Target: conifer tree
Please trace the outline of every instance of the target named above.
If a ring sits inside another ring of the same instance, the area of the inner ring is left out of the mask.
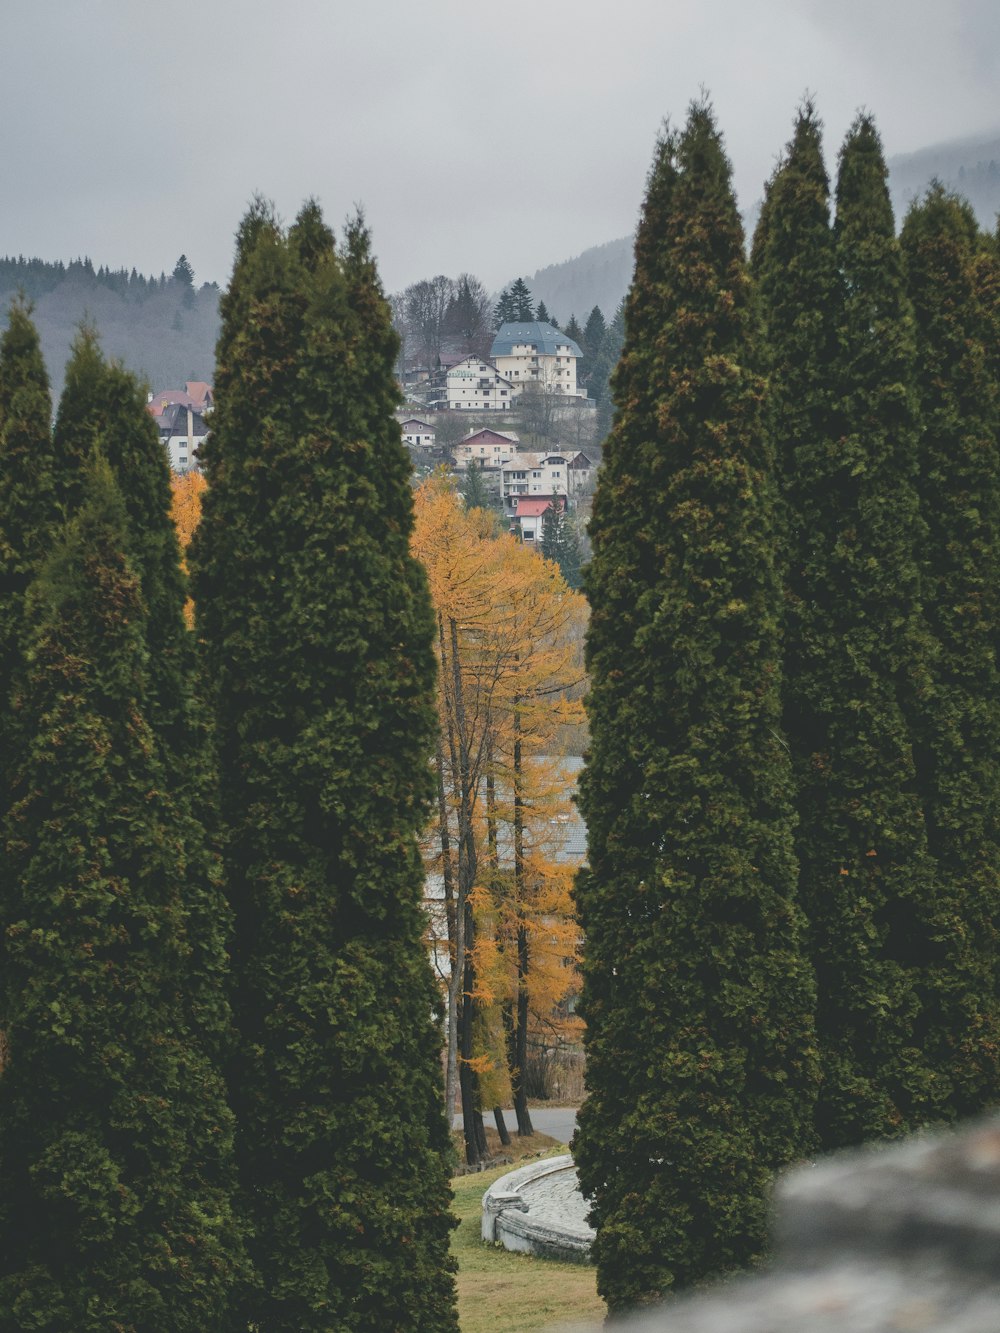
[[[514,312],[512,319],[519,322],[526,322],[531,321],[535,318],[531,292],[523,278],[518,278],[509,289],[512,308]]]
[[[583,332],[582,350],[584,354],[577,368],[579,382],[585,384],[589,382],[607,330],[605,319],[599,306],[595,305],[588,316]]]
[[[143,716],[148,655],[144,638],[146,615],[139,579],[128,556],[125,510],[108,465],[97,456],[85,476],[82,507],[29,593],[33,636],[28,677],[18,699],[22,738],[12,803],[4,828],[6,914],[0,944],[0,985],[7,1028],[0,1108],[0,1326],[95,1330],[109,1328],[234,1329],[235,1290],[246,1280],[246,1258],[233,1211],[235,1180],[231,1118],[222,1081],[187,1022],[191,922],[186,909],[186,846],[153,734]]]
[[[762,422],[754,320],[729,167],[709,106],[694,105],[683,133],[667,132],[657,149],[637,239],[635,276],[628,299],[626,343],[614,384],[619,413],[605,453],[590,529],[594,555],[584,578],[593,612],[587,642],[592,747],[580,788],[589,841],[588,869],[579,879],[576,898],[585,933],[583,998],[590,1088],[573,1145],[583,1187],[592,1200],[599,1288],[615,1311],[750,1261],[764,1248],[766,1187],[771,1171],[809,1149],[816,1078],[811,1020],[813,980],[801,952],[788,761],[779,726],[778,594],[772,563],[774,516],[772,462]]]
[[[582,348],[584,337],[583,332],[576,318],[575,314],[571,314],[570,319],[566,327],[565,332],[566,336]]]
[[[49,545],[60,517],[57,501],[56,467],[51,438],[51,403],[48,379],[29,305],[17,300],[10,308],[8,325],[0,341],[0,810],[5,809],[11,739],[9,709],[11,687],[23,657],[24,596]]]
[[[489,502],[483,480],[482,468],[474,460],[470,460],[466,468],[462,489],[462,495],[467,509],[485,509],[489,507]]]
[[[771,184],[754,251],[772,371],[772,420],[785,480],[787,596],[787,731],[796,766],[802,901],[817,978],[817,1030],[824,1075],[816,1116],[820,1142],[827,1149],[904,1131],[935,1115],[943,1085],[936,1069],[926,990],[936,934],[947,929],[942,913],[934,911],[935,882],[915,776],[911,717],[914,701],[929,688],[927,639],[920,625],[915,547],[923,538],[915,488],[916,447],[912,316],[905,294],[881,147],[870,117],[859,116],[841,151],[835,229],[831,239],[818,122],[806,106],[785,163]]]
[[[69,517],[76,511],[82,491],[83,475],[100,430],[102,411],[102,389],[106,366],[96,330],[91,324],[83,323],[74,338],[65,372],[64,385],[53,429],[54,448],[58,460],[57,477],[57,500],[64,515]]]
[[[519,318],[517,304],[509,288],[502,291],[494,309],[494,326],[498,329],[508,322],[514,322]]]
[[[996,298],[996,275],[983,253],[972,208],[936,185],[907,214],[901,237],[916,331],[916,380],[921,420],[918,483],[925,535],[919,550],[923,610],[934,642],[933,687],[917,704],[917,773],[930,850],[936,861],[935,903],[944,929],[932,942],[920,1026],[923,1050],[934,1063],[936,1090],[932,1110],[946,1118],[976,1113],[1000,1099],[1000,1015],[996,968],[1000,942],[1000,638],[1000,390],[991,360],[991,298]]]
[[[535,315],[536,319],[541,322],[553,324],[553,321],[545,305],[544,301],[539,301]]]
[[[231,1020],[224,988],[227,937],[231,922],[221,887],[221,866],[213,845],[215,834],[213,777],[201,707],[194,693],[194,649],[183,613],[187,594],[176,529],[172,517],[169,461],[146,405],[144,388],[131,372],[104,359],[95,330],[85,325],[75,339],[56,423],[55,442],[65,492],[71,505],[79,477],[79,461],[98,445],[112,469],[125,506],[131,556],[139,576],[147,609],[146,638],[149,654],[144,715],[156,737],[179,812],[184,810],[187,877],[186,906],[193,923],[187,992],[194,1022],[216,1058],[223,1058],[231,1041]]]
[[[213,432],[204,450],[209,484],[190,556],[206,674],[214,695],[228,878],[236,920],[236,1011],[241,1043],[233,1085],[240,1127],[240,1160],[262,1286],[247,1319],[267,1330],[452,1330],[456,1327],[448,1255],[447,1128],[442,1114],[435,988],[423,947],[422,872],[417,844],[431,793],[434,625],[424,575],[408,551],[412,514],[408,460],[392,413],[398,399],[391,371],[398,345],[360,222],[338,250],[316,207],[308,204],[287,236],[259,201],[243,220],[218,348]]]
[[[606,330],[589,377],[588,394],[596,401],[596,431],[598,442],[602,441],[611,429],[613,408],[610,384],[611,376],[621,355],[624,339],[624,299],[617,308],[613,317]]]

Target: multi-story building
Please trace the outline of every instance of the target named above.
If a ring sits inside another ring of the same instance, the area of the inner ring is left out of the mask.
[[[511,384],[516,394],[523,392],[526,386],[536,386],[540,390],[572,397],[586,397],[586,393],[577,387],[576,364],[582,353],[577,343],[548,323],[536,321],[504,323],[497,334],[491,347],[491,358],[499,374]]]
[[[453,410],[509,410],[514,396],[513,385],[492,365],[477,356],[467,356],[445,373],[445,402],[441,405]]]
[[[499,468],[517,453],[519,442],[518,436],[512,432],[496,431],[485,427],[470,433],[457,443],[451,451],[456,468],[465,469],[472,463],[484,468],[494,469]]]
[[[195,451],[208,435],[208,428],[202,414],[189,405],[181,403],[167,403],[161,412],[154,414],[161,442],[167,450],[172,470],[182,473],[199,467]]]
[[[585,486],[592,470],[590,459],[581,452],[562,452],[536,453],[524,451],[515,453],[501,467],[501,491],[504,503],[504,512],[509,517],[516,517],[518,497],[551,499],[560,495],[570,507]]]
[[[408,445],[430,449],[435,445],[436,433],[434,427],[421,419],[409,418],[401,422],[401,429],[403,441]]]

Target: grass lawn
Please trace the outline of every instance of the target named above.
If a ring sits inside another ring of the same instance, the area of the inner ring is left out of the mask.
[[[452,1251],[460,1265],[457,1280],[461,1333],[534,1333],[578,1321],[599,1322],[606,1314],[606,1306],[596,1293],[594,1268],[588,1265],[566,1264],[513,1253],[484,1243],[480,1238],[481,1200],[486,1188],[500,1176],[515,1168],[509,1164],[489,1171],[453,1179],[454,1210],[461,1223],[453,1234]],[[544,1135],[535,1137],[551,1143]]]

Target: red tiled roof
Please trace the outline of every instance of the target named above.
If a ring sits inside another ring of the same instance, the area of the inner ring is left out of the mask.
[[[543,515],[545,511],[552,503],[552,497],[531,497],[517,496],[517,504],[516,517],[537,517]]]
[[[167,389],[153,394],[152,398],[147,405],[152,415],[160,415],[171,404],[178,403],[186,407],[198,407],[199,405],[192,396],[186,390],[174,389]]]

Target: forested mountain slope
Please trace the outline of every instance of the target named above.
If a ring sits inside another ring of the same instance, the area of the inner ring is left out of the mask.
[[[195,288],[189,266],[179,260],[173,275],[148,278],[133,271],[95,270],[89,260],[51,263],[36,259],[0,258],[0,324],[5,323],[5,311],[11,299],[21,290],[34,304],[34,317],[57,401],[61,390],[70,343],[80,322],[86,319],[96,327],[105,353],[146,378],[155,389],[181,385],[188,380],[212,381],[214,365],[214,349],[218,331],[218,288],[214,283]]]

